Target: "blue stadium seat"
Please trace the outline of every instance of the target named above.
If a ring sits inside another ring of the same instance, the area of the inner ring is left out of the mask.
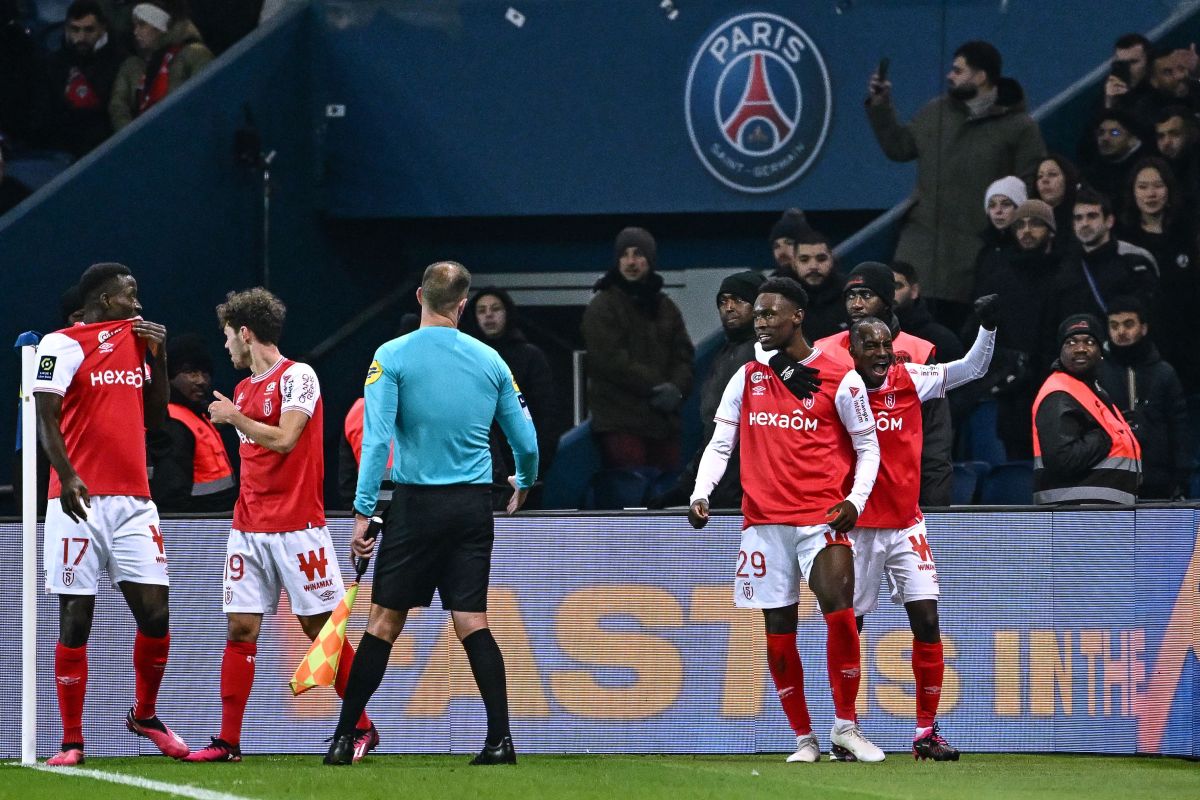
[[[591,480],[585,499],[584,508],[591,510],[617,510],[633,507],[644,507],[651,481],[644,471],[619,469],[604,469],[596,473]]]
[[[985,505],[1033,505],[1033,469],[1031,461],[1015,461],[993,465],[990,471],[984,479],[981,491],[980,502]]]
[[[971,460],[986,462],[996,466],[1007,461],[1007,454],[1003,443],[997,435],[997,403],[992,399],[979,404],[971,413],[967,423],[968,453]]]
[[[992,465],[982,461],[968,461],[953,463],[952,505],[969,505],[975,503],[981,481],[990,471]]]

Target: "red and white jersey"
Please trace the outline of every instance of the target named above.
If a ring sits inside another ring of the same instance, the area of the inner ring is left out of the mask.
[[[37,349],[37,370],[32,392],[51,392],[63,396],[61,426],[69,460],[92,496],[115,496],[150,497],[147,473],[143,387],[149,380],[145,342],[131,331],[133,319],[76,325],[44,336]],[[61,483],[56,471],[51,471],[48,498],[61,496]]]
[[[239,383],[234,393],[234,403],[242,414],[255,421],[277,427],[283,412],[297,409],[310,417],[292,451],[286,454],[276,452],[254,442],[239,431],[241,467],[240,493],[234,511],[233,528],[243,532],[266,533],[287,532],[326,525],[323,498],[324,464],[323,441],[323,402],[317,377],[310,366],[281,357],[275,365],[260,375],[248,377]]]
[[[875,418],[880,451],[880,467],[874,488],[857,523],[857,527],[899,529],[907,528],[923,517],[919,507],[921,460],[923,437],[921,405],[926,400],[944,397],[946,392],[946,367],[942,365],[920,365],[909,363],[894,363],[880,387],[868,390],[870,406]]]
[[[895,361],[901,363],[927,364],[936,356],[936,348],[932,343],[922,338],[913,336],[903,331],[898,331],[893,338],[893,349]],[[843,331],[817,341],[813,346],[827,352],[830,356],[850,369],[854,369],[853,360],[849,352],[849,331]]]
[[[773,524],[804,526],[826,523],[828,510],[849,496],[857,458],[849,435],[869,432],[874,426],[862,377],[817,349],[803,364],[819,370],[822,384],[816,395],[803,401],[794,396],[768,365],[757,360],[747,363],[732,376],[714,419],[739,428],[744,527]]]

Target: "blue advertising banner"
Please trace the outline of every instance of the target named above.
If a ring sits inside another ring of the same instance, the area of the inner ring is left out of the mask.
[[[951,741],[965,752],[1005,751],[1200,754],[1197,710],[1200,577],[1196,508],[1136,510],[930,514],[928,528],[941,579],[941,616],[946,663],[940,718]],[[522,752],[785,752],[795,744],[766,671],[761,614],[732,606],[733,578],[740,518],[717,516],[703,532],[694,531],[678,516],[577,516],[498,518],[489,618],[506,659],[515,739]],[[226,632],[220,598],[227,520],[163,520],[171,571],[172,652],[159,705],[162,717],[194,746],[217,733],[220,720],[219,677]],[[395,648],[383,685],[368,709],[383,734],[382,752],[475,752],[485,729],[482,706],[446,613],[435,608],[415,611]],[[264,627],[242,745],[247,752],[322,753],[336,720],[338,702],[332,690],[319,689],[293,699],[287,681],[309,644],[285,603]],[[118,594],[105,586],[100,594],[91,642],[85,728],[89,756],[153,753],[153,748],[124,732],[122,720],[132,700],[132,621]],[[866,734],[889,751],[905,751],[911,741],[914,709],[910,632],[903,612],[884,598],[879,611],[866,620],[860,718]],[[824,660],[824,623],[811,595],[802,591],[799,641],[814,724],[825,746],[832,713]],[[60,732],[52,672],[58,608],[52,595],[40,597],[38,663],[39,755],[54,753]],[[19,671],[0,672],[0,708],[19,709]],[[18,604],[10,602],[0,644],[11,655],[19,650]],[[367,583],[348,626],[353,642],[361,635],[370,603]],[[18,726],[0,727],[0,758],[18,755]],[[1,552],[18,553],[19,525],[0,524]],[[340,551],[348,540],[348,521],[330,521]]]

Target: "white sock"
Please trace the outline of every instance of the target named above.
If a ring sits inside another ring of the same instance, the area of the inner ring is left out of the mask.
[[[835,717],[833,726],[834,730],[843,730],[857,725],[856,721],[850,720],[846,720]]]
[[[919,739],[928,734],[932,729],[931,727],[916,727],[915,731],[914,740]]]

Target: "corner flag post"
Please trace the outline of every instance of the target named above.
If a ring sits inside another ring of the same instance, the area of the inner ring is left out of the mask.
[[[36,433],[36,413],[33,400],[32,387],[36,372],[36,346],[40,336],[33,332],[25,332],[18,337],[16,344],[21,354],[21,374],[20,407],[21,412],[22,486],[21,506],[22,522],[22,651],[21,665],[22,687],[21,722],[21,763],[27,765],[36,764],[37,736],[37,691],[36,668],[37,626],[37,519],[36,496],[37,487],[36,464],[37,454]]]

